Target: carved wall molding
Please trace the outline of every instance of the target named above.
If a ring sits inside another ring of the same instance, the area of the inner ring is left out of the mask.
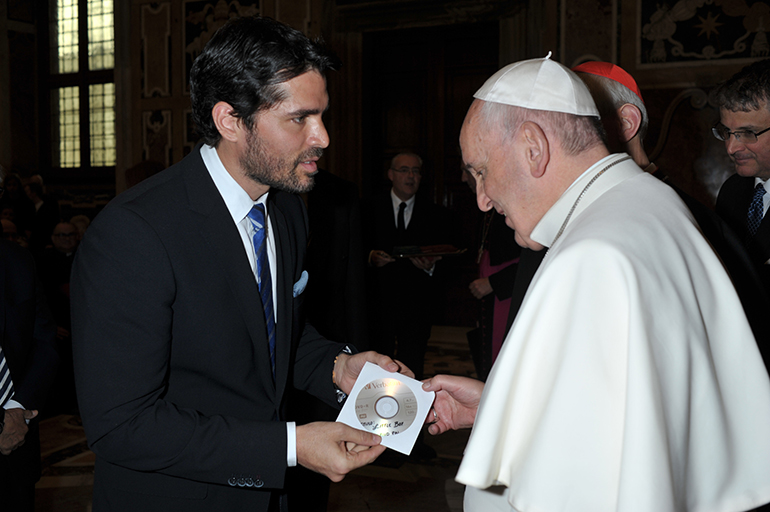
[[[169,167],[172,163],[172,110],[142,111],[142,147],[143,149],[142,160],[157,161]]]
[[[171,22],[170,15],[171,7],[170,2],[163,2],[158,4],[146,4],[141,6],[141,22],[142,66],[141,70],[143,83],[142,96],[146,98],[157,96],[166,97],[170,95],[170,78],[171,68],[169,60],[169,50],[171,31]]]
[[[660,156],[665,147],[674,114],[678,107],[684,102],[689,99],[690,105],[692,108],[700,110],[709,104],[709,96],[703,89],[697,88],[689,88],[679,93],[671,102],[667,108],[662,121],[659,136],[655,147],[649,154],[650,160],[654,161]],[[712,101],[711,106],[715,106]]]
[[[195,59],[200,53],[213,34],[231,18],[242,16],[251,16],[260,14],[259,0],[233,0],[229,1],[223,0],[185,0],[183,6],[183,43],[182,47],[184,54],[185,69],[184,78],[184,91],[189,93],[189,72]]]
[[[767,32],[770,28],[770,5],[763,1],[738,1],[726,2],[714,0],[680,0],[674,3],[638,1],[639,45],[638,66],[677,65],[767,57],[770,53]]]

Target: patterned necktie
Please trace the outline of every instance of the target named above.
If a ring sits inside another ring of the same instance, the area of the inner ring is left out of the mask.
[[[2,347],[0,347],[0,407],[2,407],[7,401],[13,397],[14,389],[10,372]]]
[[[265,220],[265,212],[263,204],[255,204],[249,213],[248,216],[254,229],[253,241],[256,257],[256,263],[260,294],[264,310],[265,320],[267,328],[271,366],[274,378],[275,376],[275,348],[276,344],[275,329],[275,318],[273,306],[271,277],[267,252],[267,228]]]
[[[759,183],[756,187],[754,193],[748,212],[747,221],[747,225],[749,233],[753,237],[756,233],[762,221],[764,212],[764,196],[766,191],[762,183]]]
[[[397,219],[397,230],[400,232],[404,232],[406,228],[405,225],[405,221],[404,214],[406,206],[406,202],[400,202],[399,209]]]

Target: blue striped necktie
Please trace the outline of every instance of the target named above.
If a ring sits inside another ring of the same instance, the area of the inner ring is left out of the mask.
[[[755,235],[763,219],[764,209],[764,200],[763,198],[766,192],[763,184],[759,183],[756,187],[748,212],[747,221],[747,227],[751,236]]]
[[[256,256],[256,269],[267,329],[270,357],[272,371],[275,378],[275,348],[276,344],[275,329],[275,319],[272,294],[272,283],[267,251],[267,229],[263,204],[255,204],[249,213],[248,217],[254,229],[253,238],[253,243]]]
[[[0,347],[0,408],[9,400],[13,397],[14,391],[13,385],[10,372],[2,347]]]

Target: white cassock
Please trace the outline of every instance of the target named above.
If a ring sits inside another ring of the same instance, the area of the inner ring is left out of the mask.
[[[554,239],[586,184],[607,165],[627,155],[610,155],[585,172],[537,224],[530,237],[550,249],[533,280],[484,389],[477,418],[456,480],[466,485],[465,511],[578,512],[628,511],[651,512],[682,511],[707,512],[745,511],[770,501],[770,382],[736,293],[720,261],[700,233],[689,211],[672,189],[642,171],[629,159],[608,169],[585,191],[558,241]]]

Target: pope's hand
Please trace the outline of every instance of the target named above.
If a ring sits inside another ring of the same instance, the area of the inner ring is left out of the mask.
[[[430,434],[437,435],[447,431],[473,427],[475,420],[476,414],[484,385],[481,381],[465,377],[442,375],[438,375],[423,382],[423,390],[436,392],[432,409],[425,420],[429,425],[428,430]]]

